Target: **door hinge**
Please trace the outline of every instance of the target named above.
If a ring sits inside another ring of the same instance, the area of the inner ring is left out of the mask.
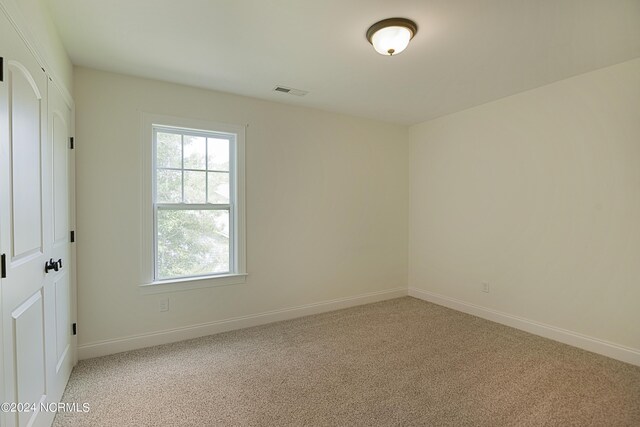
[[[69,140],[70,138],[70,149],[74,149],[74,137],[70,137]]]
[[[4,69],[3,57],[0,57],[0,81],[1,83],[4,79],[3,73]]]
[[[0,263],[1,273],[0,277],[2,278],[6,278],[6,255],[4,254],[2,254],[0,258]]]
[[[72,326],[72,335],[77,335],[77,323],[73,323]]]
[[[75,242],[75,231],[70,231],[70,242],[73,243]]]

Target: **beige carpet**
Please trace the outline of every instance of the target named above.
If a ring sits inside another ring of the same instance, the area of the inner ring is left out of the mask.
[[[409,297],[379,303],[79,362],[73,372],[63,401],[91,404],[89,414],[58,413],[54,426],[216,426],[220,425],[281,426],[292,425],[429,426],[640,426],[640,368],[584,351]]]

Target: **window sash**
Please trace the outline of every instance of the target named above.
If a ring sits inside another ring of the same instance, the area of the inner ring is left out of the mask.
[[[154,280],[166,280],[186,278],[209,277],[222,276],[234,273],[238,271],[235,247],[236,236],[234,231],[236,226],[233,205],[229,204],[224,205],[204,204],[195,205],[181,203],[183,204],[154,204]],[[200,210],[223,211],[228,211],[229,219],[229,270],[221,272],[212,272],[199,275],[195,275],[179,276],[164,278],[159,277],[158,260],[158,210]]]
[[[202,172],[223,173],[232,173],[229,171],[222,170],[206,169],[184,168],[170,167],[156,167],[156,170],[162,170],[183,171]]]
[[[178,203],[157,203],[154,205],[157,209],[174,210],[229,210],[234,204],[212,204],[208,203],[202,204]]]

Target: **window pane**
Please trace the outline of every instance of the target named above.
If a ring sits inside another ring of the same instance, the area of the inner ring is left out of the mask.
[[[203,275],[215,273],[225,273],[230,271],[229,218],[229,212],[225,210],[159,210],[157,221],[158,242],[157,257],[158,279]]]
[[[157,163],[157,167],[176,168],[182,168],[182,148],[181,135],[161,132],[157,132],[157,142],[156,147]]]
[[[219,172],[208,172],[208,202],[216,204],[228,204],[230,191],[229,182],[229,173],[225,172],[217,173]]]
[[[225,139],[207,138],[208,146],[208,170],[229,171],[229,140]]]
[[[159,203],[180,203],[182,200],[182,172],[180,171],[157,169],[157,188],[156,201]]]
[[[184,173],[184,203],[206,203],[206,172],[186,171]]]
[[[189,169],[196,169],[205,170],[206,147],[205,144],[206,139],[203,137],[184,135],[184,168]]]

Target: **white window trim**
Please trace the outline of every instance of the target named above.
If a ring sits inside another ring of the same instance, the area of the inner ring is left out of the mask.
[[[139,290],[141,294],[153,294],[236,284],[245,283],[247,274],[246,265],[246,227],[245,194],[245,126],[221,123],[163,115],[142,113],[142,150],[141,154],[142,162],[141,223],[142,227],[141,244],[141,257],[140,261],[141,271]],[[222,132],[236,134],[236,184],[234,190],[236,194],[236,208],[234,214],[234,240],[232,244],[236,266],[235,272],[228,274],[191,277],[154,281],[154,274],[155,255],[154,250],[155,236],[153,194],[154,161],[153,156],[153,125],[190,129],[195,129],[212,132]]]

